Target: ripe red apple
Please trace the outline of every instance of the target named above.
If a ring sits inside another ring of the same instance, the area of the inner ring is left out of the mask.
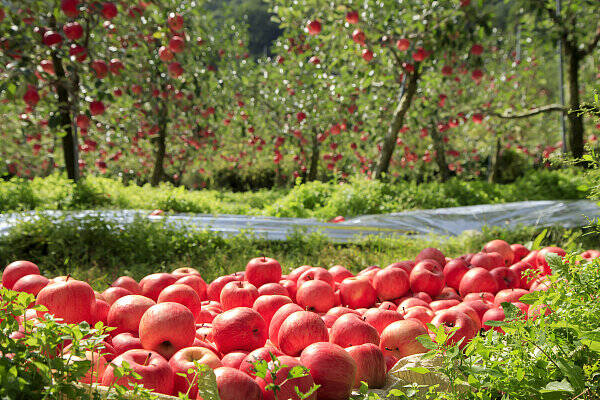
[[[288,295],[294,302],[296,298],[297,288],[296,282],[288,279],[284,279],[280,281],[280,285],[286,289],[288,293]]]
[[[339,286],[340,294],[340,298],[342,305],[355,309],[360,308],[369,308],[375,303],[377,294],[373,287],[367,279],[358,277],[350,277],[352,278],[347,278],[342,281]]]
[[[188,393],[190,399],[196,398],[198,389],[195,374],[188,374],[188,369],[195,369],[194,361],[209,366],[212,370],[223,366],[217,355],[208,349],[201,347],[188,347],[180,350],[171,357],[169,364],[174,374],[174,378],[173,395],[177,395],[180,393]],[[185,377],[178,375],[179,373],[186,374]]]
[[[495,279],[487,269],[476,267],[467,272],[463,277],[459,286],[459,293],[464,299],[466,295],[470,293],[485,292],[489,292],[493,294],[498,291],[498,286]]]
[[[461,303],[457,305],[450,308],[450,310],[456,310],[462,312],[466,314],[475,322],[476,326],[476,331],[479,332],[481,328],[481,319],[478,313],[474,308],[470,306],[465,303]]]
[[[481,327],[481,320],[486,311],[495,306],[491,303],[482,301],[483,300],[469,300],[471,301],[466,301],[460,304],[463,304],[471,308],[476,311]]]
[[[421,251],[415,258],[415,263],[417,264],[422,261],[427,260],[433,260],[437,262],[442,268],[445,266],[446,259],[443,253],[439,249],[433,248],[426,248]]]
[[[415,354],[427,352],[427,350],[416,338],[422,335],[426,335],[427,331],[423,324],[419,322],[411,320],[401,320],[388,325],[383,331],[381,335],[380,347],[384,354],[390,354],[396,357],[401,358]]]
[[[321,280],[309,280],[299,285],[296,295],[296,302],[303,308],[310,311],[325,313],[326,312],[335,305],[334,289],[326,282]]]
[[[308,22],[307,28],[310,35],[318,35],[321,31],[322,27],[320,22],[317,20],[313,20]]]
[[[416,265],[414,261],[408,260],[403,260],[405,261],[396,262],[389,265],[385,268],[400,268],[404,270],[409,276],[411,274],[410,273],[414,267]]]
[[[330,338],[330,342],[337,344],[343,347],[347,347],[354,346],[366,343],[372,343],[378,346],[380,340],[378,331],[371,325],[355,314],[349,313],[341,316],[336,320],[331,329]]]
[[[259,296],[257,288],[251,283],[243,281],[233,281],[226,284],[223,288],[220,295],[220,302],[224,310],[229,310],[238,307],[246,307],[251,308],[258,296]]]
[[[301,307],[294,303],[290,303],[282,306],[276,311],[272,318],[268,328],[268,336],[270,341],[277,347],[279,347],[278,338],[280,328],[283,323],[288,316],[297,311],[304,311]]]
[[[68,279],[65,281],[52,283],[40,290],[37,296],[36,305],[43,305],[48,309],[47,313],[53,314],[57,318],[61,318],[63,323],[79,323],[85,321],[93,323],[94,316],[93,309],[96,301],[94,292],[90,285],[85,282],[73,279]],[[40,317],[46,313],[39,311]]]
[[[600,258],[600,251],[596,250],[587,250],[583,252],[579,255],[585,260],[594,260],[592,259]]]
[[[392,300],[403,296],[410,290],[409,276],[406,271],[400,268],[388,267],[377,272],[373,278],[373,287],[375,288],[377,295],[380,300]]]
[[[217,348],[222,354],[226,354],[232,351],[239,350],[244,350],[251,351],[264,345],[267,339],[267,328],[264,320],[259,313],[250,308],[244,307],[238,307],[224,312],[213,319],[213,328],[214,342]]]
[[[444,326],[445,331],[448,332],[455,327],[459,327],[452,337],[448,338],[448,342],[454,344],[458,343],[461,340],[463,340],[459,346],[461,348],[467,345],[473,337],[475,337],[479,329],[476,322],[464,312],[455,309],[453,310],[443,310],[437,313],[430,323],[437,327]]]
[[[110,285],[113,287],[120,287],[128,290],[134,294],[142,294],[142,291],[140,286],[138,282],[134,279],[128,276],[121,276]]]
[[[486,330],[490,330],[491,326],[486,324],[489,321],[505,321],[505,314],[503,308],[499,307],[494,307],[485,312],[482,318],[482,327]],[[495,330],[499,332],[505,332],[499,327],[494,327]]]
[[[385,385],[386,375],[386,364],[383,353],[377,345],[370,343],[366,343],[364,344],[348,347],[347,346],[346,350],[354,360],[357,366],[357,373],[353,387],[356,388],[360,387],[362,381],[366,382],[371,390],[381,388]]]
[[[206,300],[207,298],[207,284],[200,275],[190,274],[191,275],[186,275],[179,278],[174,284],[182,284],[190,286],[191,288],[195,290],[197,294],[201,301]]]
[[[464,302],[476,300],[482,301],[484,302],[493,304],[495,296],[493,293],[489,292],[472,292],[463,297]]]
[[[142,279],[139,284],[142,291],[142,295],[147,297],[155,301],[157,301],[159,295],[162,290],[168,286],[176,282],[178,278],[168,273],[157,273],[146,276]]]
[[[460,301],[455,299],[447,299],[445,300],[437,300],[430,303],[429,306],[433,312],[434,311],[437,315],[437,312],[443,310],[448,309],[460,303]]]
[[[192,346],[196,333],[194,316],[188,308],[181,304],[173,302],[166,302],[151,306],[143,315],[139,324],[139,337],[144,349],[155,351],[167,359],[183,348]]]
[[[423,261],[418,262],[412,270],[409,278],[410,282],[410,287],[413,292],[424,292],[433,297],[438,295],[442,290],[445,285],[443,270],[439,263],[428,259]]]
[[[520,279],[517,275],[515,271],[509,268],[505,267],[500,267],[492,270],[490,273],[493,276],[497,283],[498,290],[520,287]]]
[[[27,261],[15,261],[6,266],[3,272],[2,277],[2,284],[4,288],[9,289],[13,289],[14,284],[21,278],[27,275],[40,275],[39,269],[37,265],[31,262]]]
[[[421,306],[425,307],[429,309],[429,303],[423,300],[418,298],[411,297],[405,299],[401,302],[398,305],[397,311],[401,313],[401,314],[406,312],[410,309],[417,306]]]
[[[96,322],[101,322],[105,325],[107,325],[107,318],[110,306],[106,301],[95,299],[95,301],[92,310],[93,314],[92,321],[95,325]]]
[[[374,276],[381,268],[375,265],[374,266],[370,266],[360,271],[357,275],[357,277],[364,277],[368,278],[369,282],[372,282],[372,280]]]
[[[293,270],[287,275],[287,279],[292,281],[297,282],[298,278],[306,271],[312,268],[311,266],[307,265],[303,265]]]
[[[41,275],[37,274],[29,274],[31,275],[26,275],[18,279],[13,285],[12,290],[20,292],[25,292],[37,296],[40,291],[49,284],[49,279]]]
[[[342,282],[345,278],[352,277],[354,276],[349,270],[344,267],[340,265],[335,265],[328,270],[333,277],[335,282],[339,282],[338,283]]]
[[[276,283],[280,281],[282,273],[282,268],[278,261],[274,259],[266,257],[260,257],[250,260],[248,263],[245,270],[246,274],[246,280],[256,287],[259,287],[266,283]]]
[[[530,253],[530,250],[528,249],[524,246],[520,244],[511,244],[510,246],[514,256],[513,263],[520,261]]]
[[[326,269],[319,267],[311,267],[311,268],[302,273],[299,277],[297,281],[297,286],[299,290],[303,283],[314,280],[319,280],[327,282],[335,290],[335,282],[332,275]]]
[[[529,288],[531,284],[534,280],[534,276],[527,272],[530,270],[534,271],[534,269],[531,265],[524,261],[519,261],[508,268],[513,271],[519,279],[518,283],[520,288],[527,289]]]
[[[157,300],[157,304],[171,302],[182,304],[190,310],[194,316],[195,321],[199,318],[201,309],[201,299],[193,288],[187,285],[175,283],[162,290]]]
[[[128,332],[138,336],[140,321],[145,312],[151,307],[156,304],[154,301],[146,297],[139,295],[128,295],[116,300],[111,306],[107,318],[108,325],[117,328],[111,333],[115,335],[121,333]]]
[[[540,250],[537,255],[537,263],[540,270],[544,275],[548,275],[552,273],[552,271],[546,259],[546,256],[551,253],[557,254],[561,257],[565,257],[566,253],[562,248],[549,246],[551,247],[546,247]]]
[[[167,21],[168,24],[171,29],[176,32],[180,31],[183,27],[184,21],[182,15],[178,13],[169,13]]]
[[[108,287],[103,293],[102,291],[102,295],[106,302],[110,305],[111,305],[118,299],[128,295],[133,295],[134,293],[129,290],[122,287]]]
[[[222,366],[234,368],[238,370],[242,362],[249,352],[245,351],[233,351],[223,356],[221,360]]]
[[[128,332],[118,334],[112,338],[111,342],[114,350],[115,357],[129,350],[136,349],[142,349],[141,341],[138,337]]]
[[[433,318],[435,314],[430,308],[422,306],[416,306],[408,309],[402,317],[407,320],[412,320],[420,322],[424,327],[428,323],[430,323]]]
[[[223,288],[227,283],[234,281],[240,281],[239,277],[231,275],[222,276],[217,278],[207,286],[207,298],[212,301],[219,302],[220,300],[220,295]]]
[[[350,396],[356,378],[357,370],[357,366],[352,356],[341,347],[335,344],[323,342],[319,342],[308,346],[302,353],[300,357],[300,363],[308,368],[316,385],[321,385],[317,392],[318,399],[339,400],[347,400]]]
[[[497,239],[498,240],[493,240],[489,242],[484,246],[483,251],[486,253],[490,253],[495,252],[501,254],[504,260],[506,268],[507,267],[513,264],[514,257],[514,253],[511,247],[507,242],[503,240]]]
[[[70,22],[66,23],[63,27],[63,33],[64,31],[66,37],[71,40],[77,40],[83,36],[83,29],[81,25],[77,22],[75,20],[74,22]]]
[[[61,9],[66,16],[70,18],[75,18],[78,16],[79,12],[79,0],[61,0]]]
[[[179,278],[192,275],[201,276],[200,272],[196,269],[191,267],[182,267],[174,270],[171,274]]]
[[[289,297],[281,295],[262,295],[257,298],[252,307],[256,311],[262,316],[265,322],[267,327],[269,327],[271,320],[273,316],[279,308],[286,304],[293,303]]]
[[[471,258],[470,263],[474,268],[483,268],[490,271],[496,268],[505,266],[504,257],[500,253],[494,252],[488,253],[477,253]]]
[[[265,379],[257,378],[256,381],[262,389],[262,400],[276,400],[272,390],[267,390],[267,386],[274,383],[280,387],[277,393],[277,399],[296,400],[301,400],[296,391],[296,386],[301,393],[307,393],[315,383],[310,373],[303,377],[287,379],[291,369],[301,365],[299,361],[295,358],[287,356],[278,356],[279,365],[286,365],[275,374],[274,380],[270,372],[267,374]],[[314,393],[305,400],[317,400],[317,393]],[[273,371],[275,366],[271,360],[268,364],[268,370]]]
[[[280,349],[286,354],[292,356],[298,356],[308,346],[313,343],[329,341],[329,336],[327,328],[324,322],[318,314],[308,311],[298,311],[291,314],[284,320],[279,329],[277,342]]]
[[[279,283],[267,283],[258,288],[258,292],[259,296],[268,295],[281,295],[289,297],[289,293],[288,290]]]
[[[443,273],[445,277],[446,285],[456,290],[460,289],[459,288],[460,282],[462,278],[469,270],[469,265],[465,260],[460,258],[456,258],[448,262],[443,269]]]
[[[283,355],[283,353],[277,349],[271,346],[266,346],[254,350],[246,355],[240,364],[238,369],[248,375],[255,380],[256,376],[256,371],[253,364],[260,360],[268,362],[272,360],[272,356],[278,357]]]
[[[219,367],[214,370],[220,400],[261,400],[261,390],[258,384],[246,374],[236,369],[228,367]]]
[[[378,309],[373,308],[366,311],[363,315],[364,321],[368,323],[376,329],[379,335],[380,335],[385,328],[390,324],[397,321],[404,319],[398,312],[390,310]]]
[[[162,356],[155,352],[147,350],[136,349],[129,350],[115,358],[105,371],[102,380],[102,386],[111,386],[115,383],[122,386],[127,387],[131,384],[142,384],[145,388],[154,390],[154,392],[169,395],[173,393],[174,374],[168,362]],[[127,362],[132,370],[141,376],[142,380],[137,380],[132,376],[116,377],[114,371],[115,367],[121,367],[123,362]]]
[[[453,299],[458,300],[462,300],[462,298],[458,294],[456,290],[450,287],[446,286],[442,290],[440,294],[433,299],[436,300],[451,300]]]
[[[357,24],[359,21],[359,16],[358,12],[354,11],[350,11],[346,13],[346,22],[348,22],[350,24]]]

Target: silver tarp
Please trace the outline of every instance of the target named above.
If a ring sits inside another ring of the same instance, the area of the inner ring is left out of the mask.
[[[150,216],[149,211],[135,210],[48,211],[0,214],[0,236],[7,234],[11,228],[21,221],[30,221],[44,215],[53,218],[63,218],[70,220],[94,216],[124,225],[132,222],[136,216],[146,218],[152,221],[165,221],[175,226],[183,226],[219,232],[227,236],[242,233],[252,234],[272,240],[284,240],[292,233],[300,228],[310,232],[318,231],[336,242],[348,242],[359,236],[375,235],[380,236],[391,236],[412,234],[421,235],[431,234],[446,235],[456,235],[469,230],[481,230],[484,226],[512,228],[519,225],[543,227],[557,225],[568,227],[578,227],[587,225],[589,219],[600,218],[600,208],[595,202],[583,200],[577,201],[534,201],[410,211],[378,215],[367,215],[349,219],[339,223],[326,223],[311,219],[289,218],[280,218],[261,216],[235,215],[177,214],[166,214],[162,216]]]

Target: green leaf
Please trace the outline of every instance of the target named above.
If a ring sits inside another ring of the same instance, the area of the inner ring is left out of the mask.
[[[416,367],[409,367],[408,369],[419,374],[425,374],[430,372],[430,370],[424,367],[420,366]]]
[[[548,383],[544,388],[539,391],[542,393],[553,392],[557,391],[574,393],[573,392],[573,388],[569,382],[565,380],[561,381],[553,381]]]

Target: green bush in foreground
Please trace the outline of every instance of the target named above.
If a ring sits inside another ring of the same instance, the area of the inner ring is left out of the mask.
[[[327,267],[340,264],[356,271],[370,265],[384,266],[399,260],[412,258],[425,247],[437,247],[450,257],[481,250],[486,241],[501,237],[511,243],[531,243],[535,246],[556,244],[573,251],[598,247],[600,235],[590,233],[585,230],[567,230],[555,227],[548,230],[533,244],[542,229],[527,227],[510,230],[496,228],[486,229],[481,233],[468,232],[456,237],[431,236],[421,237],[404,236],[395,238],[364,238],[350,244],[335,243],[318,234],[308,234],[298,231],[286,241],[271,241],[241,234],[230,238],[225,238],[216,233],[175,226],[165,222],[152,222],[144,218],[138,218],[132,223],[124,226],[95,217],[88,217],[75,221],[66,221],[62,218],[40,217],[39,221],[21,222],[8,235],[0,238],[0,266],[19,259],[29,259],[49,273],[64,274],[69,273],[78,278],[87,280],[98,287],[108,284],[119,275],[128,274],[138,279],[151,272],[170,271],[183,265],[198,268],[207,282],[221,275],[243,270],[248,260],[264,254],[278,259],[286,271],[304,264]]]
[[[118,181],[99,177],[88,177],[75,185],[60,175],[24,180],[0,181],[0,212],[49,209],[64,210],[74,210],[104,208],[121,209],[159,209],[176,212],[261,215],[284,217],[309,217],[328,220],[339,215],[347,217],[368,214],[378,214],[408,210],[510,202],[527,200],[582,199],[588,195],[588,187],[594,187],[592,176],[588,177],[574,170],[556,171],[534,171],[510,184],[491,184],[481,181],[466,181],[452,179],[444,183],[435,182],[423,183],[409,182],[394,184],[355,178],[344,184],[325,183],[316,181],[298,185],[288,190],[279,189],[239,193],[210,190],[192,191],[165,183],[158,187],[125,185]]]

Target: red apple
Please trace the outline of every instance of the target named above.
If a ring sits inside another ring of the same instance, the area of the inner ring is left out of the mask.
[[[465,302],[475,300],[477,300],[493,304],[495,296],[493,293],[489,292],[472,292],[463,297],[463,301]]]
[[[110,285],[113,287],[120,287],[128,290],[134,294],[142,294],[142,291],[140,286],[139,283],[132,278],[128,276],[121,276]]]
[[[325,342],[329,340],[329,336],[327,328],[324,322],[318,314],[308,311],[297,311],[288,316],[281,325],[279,330],[277,342],[280,349],[286,354],[292,356],[298,356],[308,346],[313,343],[320,342]]]
[[[514,257],[513,262],[514,263],[520,261],[530,253],[529,249],[528,249],[524,246],[520,244],[513,244],[509,246],[513,252]]]
[[[426,335],[427,331],[423,324],[419,322],[410,320],[401,320],[388,325],[384,330],[381,335],[380,347],[384,354],[390,354],[396,357],[401,358],[415,354],[427,352],[427,349],[417,340],[417,336]]]
[[[321,23],[317,20],[312,20],[311,22],[310,20],[307,26],[307,29],[310,35],[317,35],[321,32],[322,26],[321,28]]]
[[[93,308],[93,322],[101,322],[105,325],[107,325],[107,319],[108,313],[110,309],[110,305],[106,302],[102,300],[95,299],[95,302]]]
[[[537,262],[540,270],[542,274],[547,275],[553,273],[546,259],[546,256],[551,253],[557,254],[561,257],[565,257],[566,253],[562,248],[556,247],[546,247],[541,249],[537,255]]]
[[[127,332],[138,335],[140,321],[145,312],[151,307],[156,304],[154,301],[146,297],[139,295],[128,295],[116,300],[111,306],[107,318],[108,325],[117,328],[111,333],[115,335]]]
[[[277,347],[279,347],[278,340],[279,331],[281,326],[287,317],[293,313],[297,311],[304,311],[299,305],[292,303],[281,306],[275,313],[271,319],[268,330],[268,336],[270,341]]]
[[[180,393],[188,393],[190,399],[194,399],[197,395],[197,382],[195,378],[195,374],[188,374],[189,369],[196,369],[193,361],[209,366],[212,370],[222,366],[221,362],[217,355],[208,349],[201,347],[188,347],[180,350],[171,357],[169,364],[174,374],[174,378],[173,395],[177,395]],[[185,377],[178,375],[179,373],[186,374]]]
[[[147,276],[142,279],[139,284],[142,291],[142,295],[147,297],[155,301],[157,301],[159,295],[162,290],[168,286],[176,282],[178,278],[171,274],[165,273],[156,273]]]
[[[366,343],[364,344],[348,347],[347,346],[346,350],[354,360],[357,366],[357,373],[353,387],[356,388],[360,387],[362,380],[368,384],[369,389],[377,389],[381,388],[385,385],[386,375],[386,364],[383,353],[377,345],[370,343]]]
[[[409,320],[414,320],[420,322],[424,326],[428,323],[430,323],[433,318],[435,314],[430,308],[422,306],[416,306],[408,309],[403,316],[404,319]]]
[[[39,291],[36,301],[36,305],[43,305],[48,309],[47,313],[53,314],[56,318],[60,318],[63,323],[73,323],[77,324],[84,321],[92,323],[94,319],[95,294],[90,285],[84,282],[73,279],[68,279],[64,281],[50,284]],[[46,313],[39,311],[40,316]]]
[[[443,269],[444,264],[445,266],[446,259],[443,253],[439,250],[435,248],[426,248],[421,251],[415,258],[415,263],[417,264],[422,261],[427,260],[433,260],[437,262]]]
[[[311,266],[307,265],[303,265],[293,270],[288,274],[287,279],[292,281],[297,282],[298,278],[306,271],[312,268]]]
[[[300,357],[300,363],[308,368],[315,383],[320,386],[317,392],[318,399],[337,400],[346,400],[350,397],[357,373],[357,365],[353,358],[341,347],[335,344],[323,342],[319,342],[308,346],[302,353]]]
[[[439,295],[438,295],[433,299],[436,300],[462,300],[462,298],[458,294],[455,289],[447,286],[442,289],[442,290]]]
[[[285,288],[288,293],[288,295],[294,302],[296,298],[297,288],[296,282],[288,279],[284,279],[280,281],[281,286]]]
[[[498,290],[498,285],[494,277],[487,269],[476,267],[467,272],[463,277],[459,286],[459,293],[463,298],[470,293],[485,292],[496,293]]]
[[[270,325],[271,320],[273,316],[279,308],[286,304],[293,303],[289,297],[281,295],[262,295],[257,298],[252,307],[256,311],[262,316],[265,322],[267,327]]]
[[[439,263],[429,260],[425,260],[417,263],[411,272],[409,279],[410,281],[410,287],[413,292],[424,292],[433,297],[440,293],[445,285],[443,270]]]
[[[213,328],[214,342],[217,348],[221,353],[226,354],[232,351],[239,350],[251,351],[260,347],[264,346],[267,339],[267,328],[264,320],[259,313],[250,308],[244,307],[238,307],[224,312],[213,319]]]
[[[255,258],[249,261],[245,268],[246,276],[246,280],[256,287],[258,288],[266,283],[276,283],[280,281],[282,273],[282,269],[281,266],[277,260],[262,256],[264,257]]]
[[[129,350],[136,349],[142,349],[141,341],[138,337],[128,332],[118,334],[112,338],[112,343],[115,353],[113,354],[119,355]]]
[[[387,266],[386,268],[400,268],[404,270],[409,276],[411,274],[410,273],[414,267],[416,265],[414,261],[409,260],[405,260],[399,262],[393,263]]]
[[[462,340],[462,341],[459,347],[462,348],[468,344],[477,333],[479,329],[476,322],[464,312],[455,309],[453,310],[443,310],[436,314],[431,323],[432,324],[437,327],[444,326],[445,331],[449,332],[452,328],[457,327],[458,329],[452,337],[448,338],[448,343],[455,344]]]
[[[538,267],[537,256],[539,252],[538,250],[532,250],[528,255],[524,257],[521,261],[532,266],[533,268],[537,268]]]
[[[460,303],[460,301],[455,299],[447,299],[445,300],[437,300],[430,303],[429,306],[433,312],[434,311],[437,315],[437,312],[443,310],[448,309]]]
[[[194,289],[198,295],[201,301],[206,300],[207,298],[207,288],[208,286],[201,276],[193,274],[183,276],[176,281],[175,284],[182,284],[187,285]]]
[[[174,276],[178,277],[178,278],[192,275],[201,276],[200,272],[196,269],[192,267],[182,267],[174,270],[171,274]]]
[[[496,281],[497,282],[498,290],[520,287],[520,279],[514,271],[509,268],[505,267],[496,268],[490,272]]]
[[[257,288],[251,283],[243,281],[234,281],[226,284],[223,288],[220,295],[220,303],[222,304],[223,310],[229,310],[238,307],[246,307],[251,308],[258,296],[259,296]]]
[[[471,266],[475,268],[483,268],[490,271],[496,268],[505,266],[505,260],[503,256],[499,253],[495,252],[489,253],[478,253],[473,256],[470,261]]]
[[[392,323],[404,319],[397,311],[378,309],[373,308],[368,310],[363,315],[363,319],[377,330],[378,334],[381,334],[385,327]]]
[[[18,279],[13,285],[12,290],[20,292],[24,292],[37,296],[40,291],[49,284],[49,279],[41,275],[37,274],[29,274],[31,275],[26,275]]]
[[[463,304],[473,309],[477,314],[480,324],[481,326],[481,320],[486,311],[495,306],[491,303],[482,301],[483,300],[469,300],[471,301],[466,301],[460,304]]]
[[[518,286],[523,289],[528,289],[533,281],[535,274],[526,271],[532,270],[530,271],[535,271],[531,265],[524,261],[519,261],[508,268],[512,270],[519,279],[518,282]]]
[[[417,298],[411,297],[407,298],[398,304],[398,308],[397,309],[401,314],[406,312],[411,308],[418,306],[422,306],[430,309],[429,304],[429,303]]]
[[[478,313],[474,308],[470,306],[465,303],[461,303],[457,305],[450,308],[449,310],[456,310],[462,312],[466,314],[475,322],[476,326],[476,331],[479,332],[481,328],[481,318]]]
[[[128,295],[133,295],[134,293],[129,290],[122,287],[108,287],[103,293],[102,291],[102,295],[106,302],[110,305],[111,305],[118,299]]]
[[[263,347],[256,349],[249,353],[245,357],[240,364],[238,369],[248,375],[255,380],[256,376],[256,371],[253,364],[260,360],[268,362],[272,360],[272,356],[278,357],[283,355],[283,353],[277,349],[271,346],[267,347]]]
[[[326,312],[335,305],[334,289],[326,282],[321,280],[309,280],[299,285],[296,295],[296,302],[303,308],[310,311],[325,313]]]
[[[497,239],[498,240],[493,240],[489,242],[484,246],[483,251],[486,253],[490,253],[495,252],[501,254],[504,260],[506,268],[507,267],[513,264],[514,257],[514,253],[511,247],[507,242],[503,240]]]
[[[217,278],[207,286],[207,298],[212,301],[219,302],[220,300],[220,295],[223,288],[227,283],[234,281],[240,281],[239,277],[231,275],[222,276]]]
[[[344,267],[340,265],[335,265],[328,270],[333,277],[335,282],[339,282],[338,283],[342,282],[345,278],[352,277],[354,276],[349,270]]]
[[[448,262],[444,267],[443,272],[445,277],[446,285],[456,290],[460,289],[459,288],[460,282],[462,278],[469,270],[469,265],[465,260],[460,258],[456,258]]]
[[[6,266],[3,272],[2,277],[2,283],[3,287],[9,289],[13,289],[14,284],[21,278],[27,275],[40,275],[39,269],[37,265],[31,262],[27,261],[15,261]]]
[[[345,278],[339,285],[340,294],[340,298],[342,305],[355,309],[360,308],[366,308],[370,307],[375,303],[377,294],[375,290],[368,280],[358,277]]]
[[[145,313],[140,320],[139,329],[139,337],[144,349],[155,351],[167,359],[183,348],[192,346],[196,334],[194,314],[185,306],[181,304],[173,302],[165,302],[151,306]]]
[[[494,307],[485,312],[482,318],[482,327],[486,330],[490,330],[491,326],[486,324],[489,321],[505,321],[505,314],[503,308],[499,307]],[[499,327],[494,327],[495,330],[499,332],[505,332]]]
[[[319,280],[327,282],[335,290],[335,282],[331,273],[324,268],[316,267],[311,267],[311,268],[302,273],[296,282],[299,290],[303,283],[314,280]]]
[[[403,296],[410,290],[409,276],[406,271],[400,268],[388,267],[377,272],[373,278],[373,287],[375,288],[377,295],[380,300],[392,300]]]
[[[228,367],[221,367],[214,370],[218,390],[219,398],[222,400],[261,400],[261,390],[258,384],[246,374],[236,369]]]
[[[366,343],[372,343],[378,346],[380,341],[378,330],[358,316],[351,313],[340,316],[331,327],[330,342],[337,344],[343,347],[347,347],[354,346]]]
[[[110,386],[117,384],[126,387],[135,384],[142,384],[145,388],[154,390],[154,392],[169,395],[173,393],[174,374],[168,362],[162,356],[155,352],[147,350],[142,350],[134,349],[126,352],[115,358],[105,371],[102,380],[102,386]],[[121,367],[123,362],[127,362],[130,368],[136,373],[141,376],[141,380],[138,380],[132,376],[116,377],[114,371],[115,367]]]
[[[201,300],[196,291],[188,285],[175,283],[175,284],[169,286],[162,290],[157,300],[157,304],[169,302],[178,303],[188,308],[194,316],[195,321],[199,318],[201,309]]]
[[[289,297],[289,293],[288,290],[279,283],[267,283],[258,288],[258,292],[259,296],[268,295],[281,295]]]
[[[248,353],[247,351],[234,351],[227,354],[222,357],[221,362],[223,366],[238,369]]]

